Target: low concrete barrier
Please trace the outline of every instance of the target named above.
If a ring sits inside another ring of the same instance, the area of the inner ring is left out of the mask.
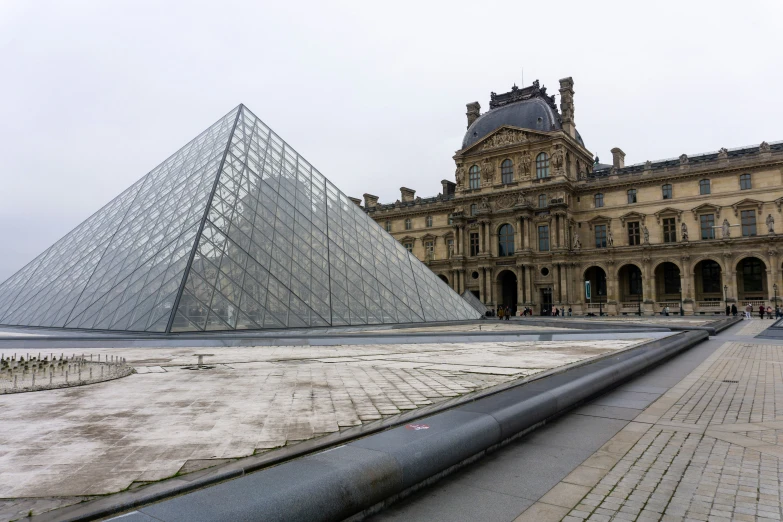
[[[117,519],[126,522],[155,519],[167,521],[230,520],[331,521],[363,516],[473,461],[541,424],[656,364],[708,338],[707,331],[693,330],[650,341],[639,347],[573,367],[400,426],[249,474],[236,469],[203,476],[189,482],[187,476],[176,478],[177,491],[159,492],[131,492],[42,515],[38,520],[95,520],[176,494],[181,495],[149,506]],[[226,480],[243,475],[239,480]]]

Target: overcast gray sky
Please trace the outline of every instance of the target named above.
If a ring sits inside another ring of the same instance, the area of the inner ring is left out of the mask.
[[[607,162],[614,145],[623,148],[632,163],[783,139],[783,70],[780,29],[783,7],[781,0],[733,2],[616,2],[444,1],[348,2],[57,1],[1,0],[0,5],[0,224],[0,282],[9,276],[241,101],[345,192],[356,198],[369,191],[388,203],[398,199],[400,185],[416,189],[419,196],[437,195],[441,179],[454,177],[453,153],[459,148],[466,126],[465,103],[478,100],[486,111],[490,92],[505,92],[515,83],[540,81],[556,94],[560,77],[572,76],[575,82],[575,122],[589,149]]]

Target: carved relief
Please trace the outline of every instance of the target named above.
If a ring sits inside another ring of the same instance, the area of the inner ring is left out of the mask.
[[[728,157],[728,150],[724,147],[723,147],[719,150],[718,154],[718,158],[721,159],[727,159]]]
[[[495,205],[496,209],[503,209],[510,208],[514,206],[517,200],[515,196],[511,194],[505,194],[498,197],[495,201]]]
[[[768,152],[770,152],[771,149],[769,144],[765,141],[764,141],[760,144],[759,149],[759,151],[763,153]]]
[[[682,154],[679,158],[680,164],[682,166],[687,165],[689,162],[689,160],[686,154]]]
[[[485,150],[500,147],[512,145],[529,141],[527,134],[523,132],[504,129],[486,139],[483,143],[480,150]]]
[[[463,183],[466,178],[466,168],[463,166],[458,166],[455,173],[455,179],[457,187],[457,190],[461,190]]]
[[[551,153],[552,159],[552,163],[554,167],[556,173],[562,173],[564,166],[564,153],[561,148],[557,148]]]

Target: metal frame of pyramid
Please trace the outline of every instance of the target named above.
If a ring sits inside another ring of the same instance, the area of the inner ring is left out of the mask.
[[[420,322],[477,319],[478,313],[243,105],[237,107],[0,285],[0,325],[153,332],[215,331]]]

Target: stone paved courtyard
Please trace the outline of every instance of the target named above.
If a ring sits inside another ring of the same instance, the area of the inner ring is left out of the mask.
[[[773,322],[754,320],[740,327],[737,337],[749,336],[748,342],[727,342],[677,385],[664,394],[520,517],[519,521],[536,520],[592,521],[627,520],[770,521],[783,519],[783,346],[750,339]]]
[[[68,353],[122,354],[139,372],[120,380],[63,390],[53,390],[0,397],[3,441],[0,457],[0,498],[96,495],[123,490],[135,482],[155,481],[204,465],[204,461],[217,461],[250,455],[389,416],[642,342],[638,339],[609,341],[481,342],[454,344],[397,344],[309,347],[101,349],[64,351]],[[204,361],[214,368],[203,370],[183,369],[196,363],[195,353],[215,354]]]

